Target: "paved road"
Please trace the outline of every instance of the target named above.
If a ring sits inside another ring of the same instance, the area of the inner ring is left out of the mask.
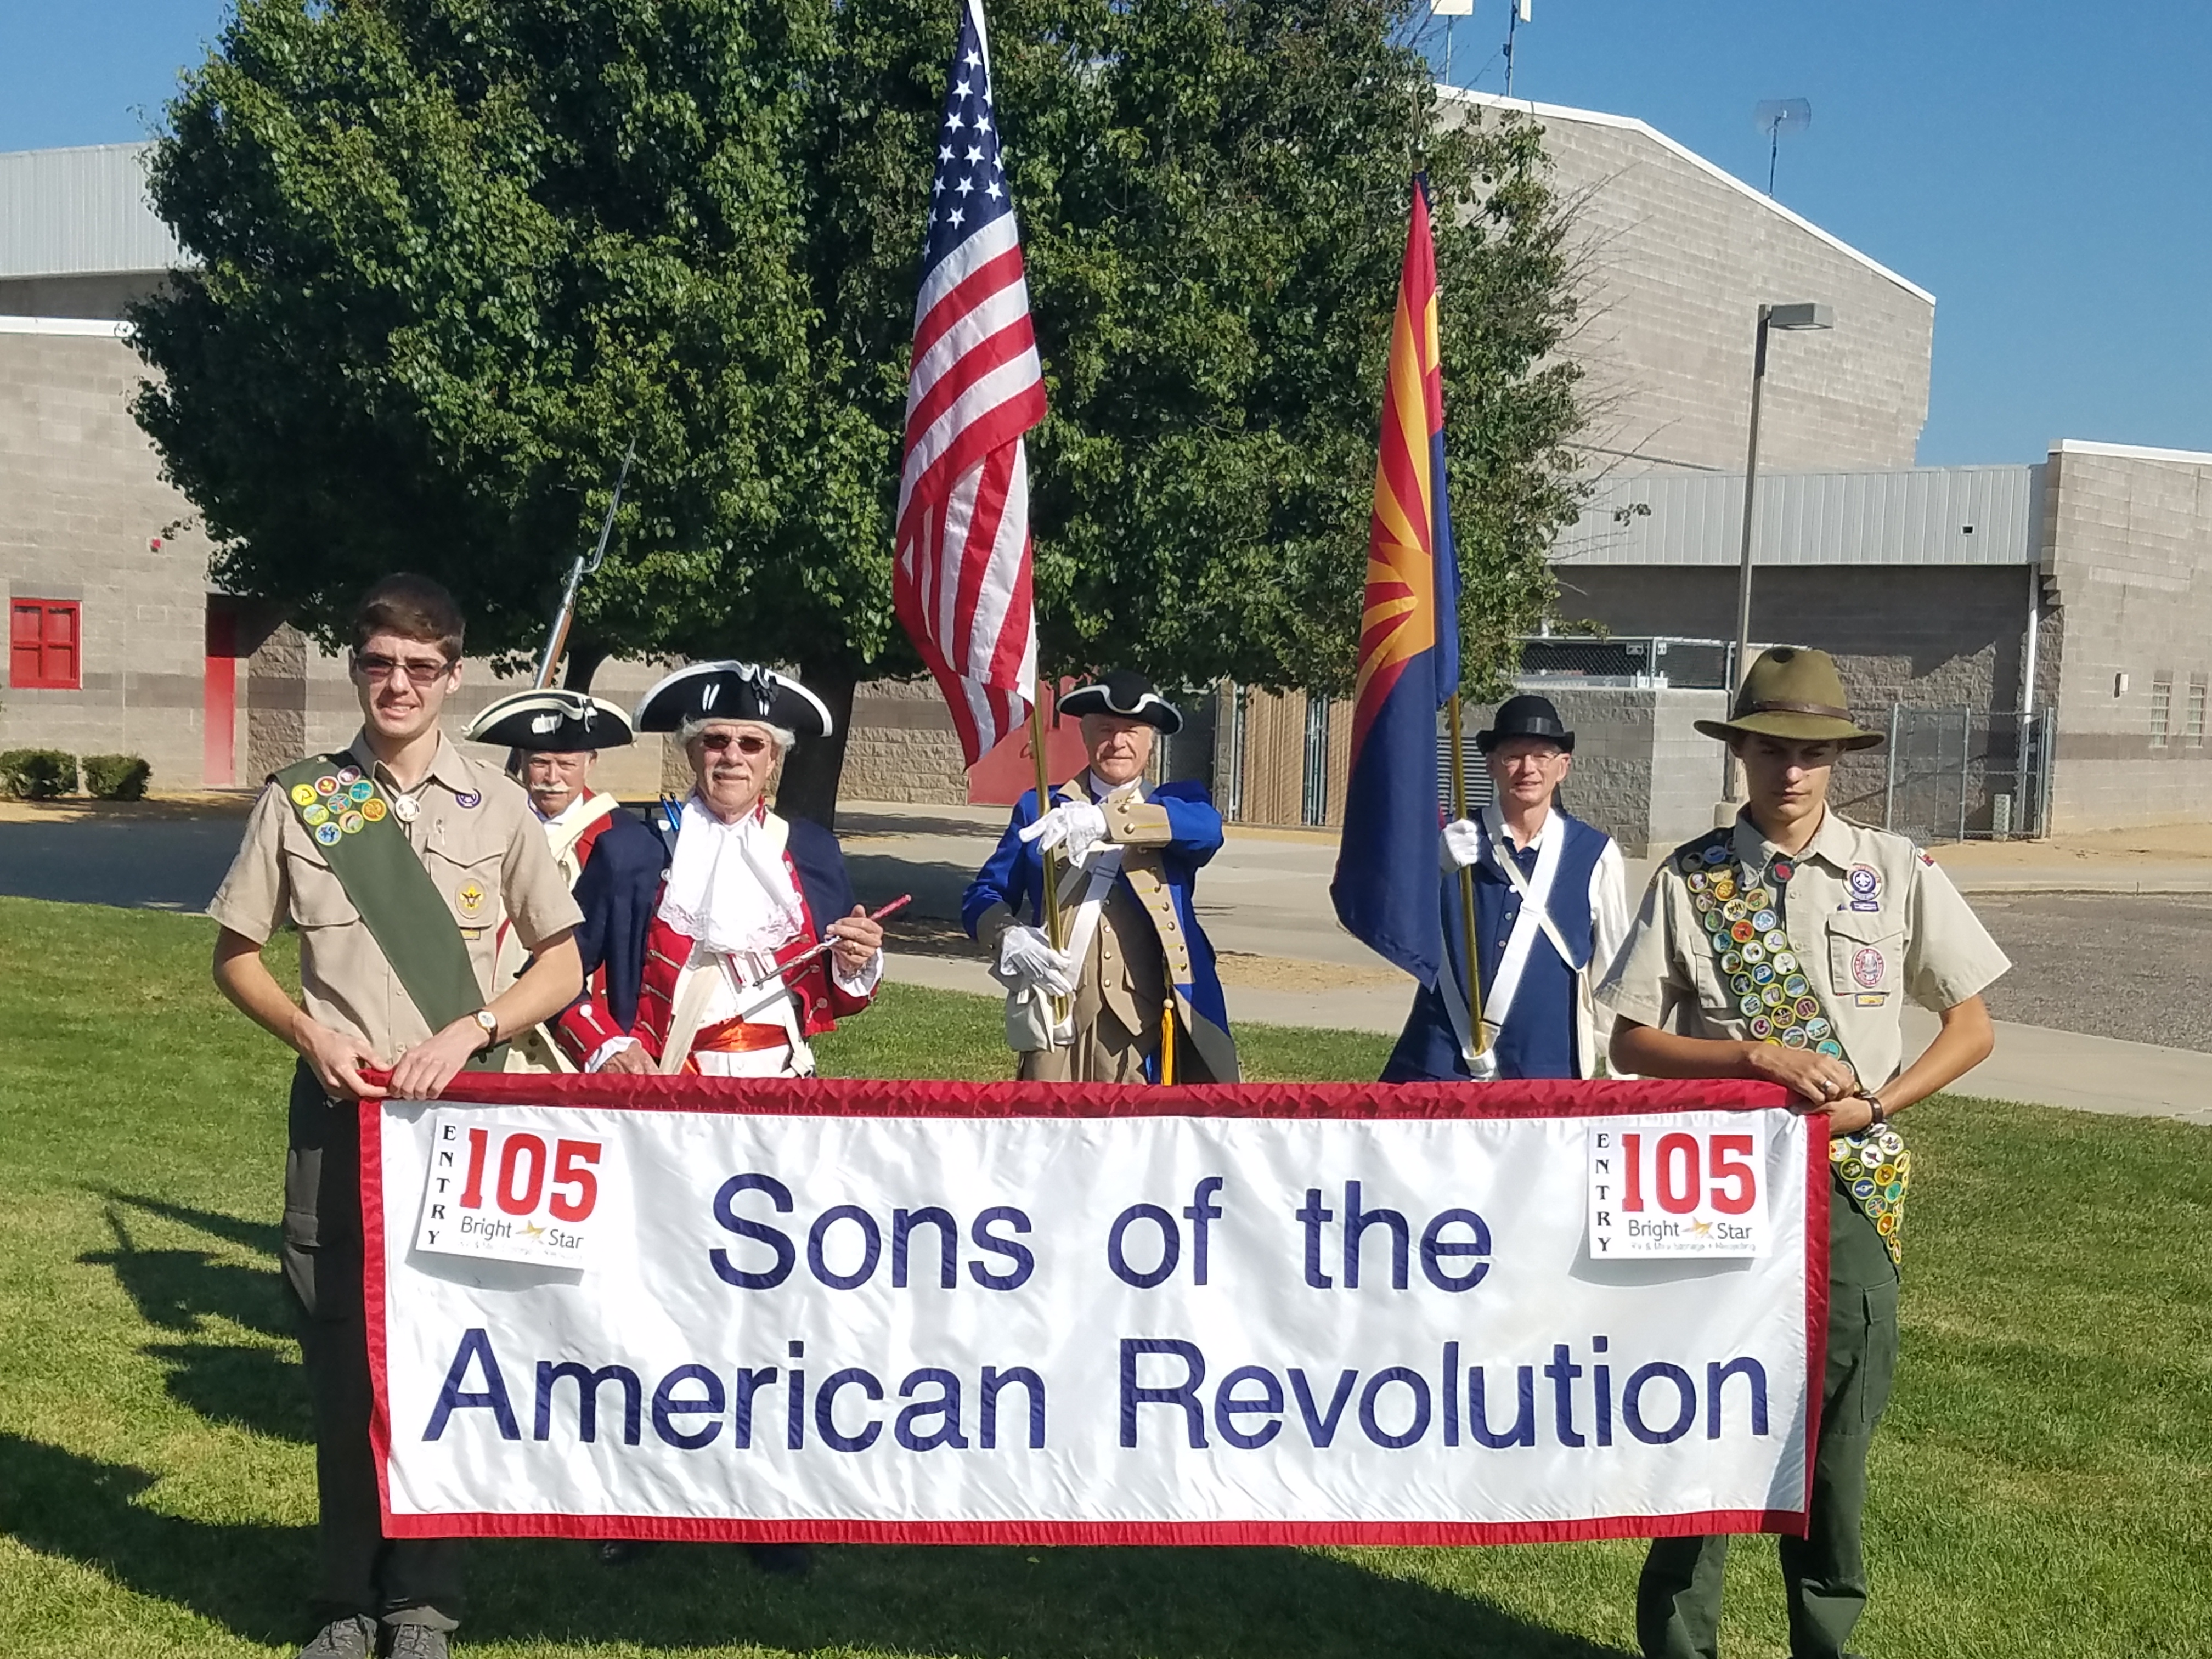
[[[1980,892],[1975,906],[2017,966],[1990,994],[1996,1017],[2020,1024],[2212,1053],[2212,896]],[[0,824],[0,893],[70,902],[197,911],[209,902],[236,847],[242,821],[226,818]],[[1218,949],[1256,957],[1338,963],[1373,972],[1378,961],[1334,924],[1326,891],[1336,851],[1326,839],[1235,834],[1201,879],[1200,911]],[[957,918],[960,893],[994,840],[1002,816],[969,809],[860,809],[846,812],[842,826],[857,887],[872,903],[905,890],[915,894],[909,944],[927,949],[926,921]],[[1382,994],[1395,1008],[1403,992]]]
[[[2036,1026],[2212,1053],[2212,895],[1984,894],[1974,896],[1975,909],[2016,965],[1988,994],[1993,1013],[1999,1018]]]

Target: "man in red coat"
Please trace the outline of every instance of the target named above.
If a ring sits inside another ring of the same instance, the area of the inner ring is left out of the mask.
[[[672,859],[655,906],[641,921],[643,968],[635,1018],[625,1025],[603,1001],[586,994],[556,1019],[556,1032],[565,1051],[585,1071],[690,1073],[713,1077],[806,1076],[815,1070],[808,1040],[869,1005],[881,976],[883,930],[854,900],[836,836],[807,820],[786,820],[768,809],[763,794],[777,766],[799,739],[829,736],[832,718],[819,700],[793,680],[745,663],[724,661],[694,665],[668,677],[647,693],[635,714],[637,731],[677,732],[693,769],[695,787],[682,807]]]

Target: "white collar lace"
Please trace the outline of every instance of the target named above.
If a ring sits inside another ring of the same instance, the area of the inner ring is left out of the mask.
[[[782,855],[787,827],[757,806],[732,824],[716,817],[695,794],[685,802],[673,857],[658,913],[660,919],[708,951],[726,956],[772,951],[804,933],[803,906]]]

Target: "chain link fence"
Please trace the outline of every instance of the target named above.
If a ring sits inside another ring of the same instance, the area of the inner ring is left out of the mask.
[[[1966,706],[1925,708],[1897,704],[1890,710],[1883,806],[1883,826],[1928,843],[1979,839],[2034,838],[2047,833],[2054,722],[2049,711],[1977,710]]]

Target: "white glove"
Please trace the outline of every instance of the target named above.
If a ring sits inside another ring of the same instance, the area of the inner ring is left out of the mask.
[[[1443,830],[1444,857],[1449,868],[1455,870],[1473,866],[1481,860],[1483,851],[1480,826],[1474,820],[1463,818],[1446,823]]]
[[[1010,926],[1001,936],[997,973],[1000,979],[1026,988],[1038,988],[1053,996],[1068,996],[1075,990],[1073,961],[1066,953],[1053,949],[1048,935],[1040,928],[1022,925]]]
[[[1048,851],[1065,843],[1070,859],[1080,862],[1095,845],[1107,838],[1109,826],[1103,809],[1087,801],[1058,805],[1019,833],[1022,841],[1037,843],[1041,851]]]

